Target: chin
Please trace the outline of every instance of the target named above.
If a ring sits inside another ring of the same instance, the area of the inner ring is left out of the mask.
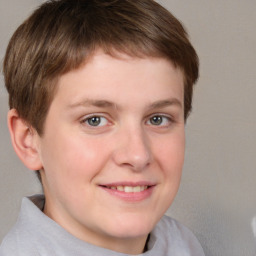
[[[116,228],[112,228],[112,232],[114,236],[122,238],[124,238],[131,237],[129,238],[137,237],[141,237],[146,236],[151,232],[154,227],[156,223],[151,221],[145,221],[145,217],[144,216],[144,220],[139,219],[133,220],[124,220],[121,222],[115,222],[114,226],[111,226]]]

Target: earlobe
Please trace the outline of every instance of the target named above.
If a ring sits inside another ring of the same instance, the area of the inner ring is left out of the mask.
[[[39,136],[36,131],[23,120],[15,109],[11,109],[8,113],[8,126],[11,137],[12,144],[16,153],[24,164],[28,168],[32,170],[38,170],[42,169],[42,166],[39,153],[38,151],[38,147],[37,143]]]

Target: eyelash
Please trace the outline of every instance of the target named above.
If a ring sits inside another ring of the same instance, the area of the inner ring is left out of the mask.
[[[86,124],[88,127],[93,128],[100,128],[108,126],[111,122],[108,118],[100,114],[92,114],[88,116],[87,116],[81,120],[81,124]],[[152,115],[148,118],[147,119],[145,123],[148,125],[155,127],[168,128],[174,121],[172,117],[161,114],[155,114],[153,115]],[[153,121],[154,118],[158,119],[154,121],[158,121],[162,122],[158,124],[153,124],[154,120]],[[96,125],[92,124],[94,123],[89,123],[92,122],[90,121],[95,122]],[[102,121],[104,121],[103,123],[102,125]],[[98,124],[97,122],[98,120]]]
[[[169,116],[168,116],[161,114],[153,114],[155,115],[151,115],[147,121],[146,124],[151,125],[155,127],[159,127],[163,128],[168,127],[174,122],[173,118],[172,118]],[[161,124],[153,124],[152,122],[154,118],[156,118],[158,119],[157,122],[160,118]],[[163,123],[164,121],[164,125]]]
[[[90,127],[103,127],[108,125],[106,124],[110,122],[107,118],[102,115],[92,114],[93,115],[87,116],[83,119],[81,121],[82,124],[85,124]],[[100,125],[97,125],[97,122],[96,125],[90,124],[90,121],[94,122],[93,121],[94,118],[94,121],[98,121],[96,120],[98,119]],[[102,121],[103,118],[105,121],[103,125],[101,124],[100,124]]]

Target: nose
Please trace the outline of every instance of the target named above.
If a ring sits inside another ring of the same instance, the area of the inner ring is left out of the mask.
[[[142,171],[150,164],[152,157],[149,140],[146,135],[143,129],[134,129],[132,130],[123,132],[116,137],[116,149],[113,156],[114,160],[117,165],[122,166],[129,168],[134,171],[138,172]]]

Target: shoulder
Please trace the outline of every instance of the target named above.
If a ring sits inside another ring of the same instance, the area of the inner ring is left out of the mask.
[[[36,225],[31,225],[30,220],[34,218],[35,214],[36,214],[37,208],[27,197],[22,200],[22,206],[16,223],[4,238],[0,246],[0,256],[9,256],[13,255],[18,256],[30,256],[39,255],[35,251],[35,234],[34,230],[37,230],[40,224]]]
[[[172,218],[167,216],[163,216],[159,222],[156,227],[156,232],[155,232],[158,237],[157,238],[161,237],[161,240],[165,240],[165,244],[167,244],[171,251],[173,251],[174,256],[176,252],[180,253],[176,255],[179,255],[204,256],[204,253],[202,248],[199,242],[191,230],[179,222]]]
[[[0,246],[0,256],[15,255],[15,251],[13,247],[14,247],[13,244],[15,244],[15,239],[17,242],[17,238],[15,238],[15,231],[12,229],[4,238]]]
[[[4,238],[1,244],[0,249],[0,256],[9,256],[13,255],[18,256],[34,256],[39,255],[32,249],[36,247],[33,246],[33,238],[30,233],[28,229],[23,226],[19,221],[13,226],[13,227],[7,234]]]
[[[25,246],[23,239],[23,232],[19,228],[17,223],[8,233],[4,238],[1,244],[0,249],[0,256],[5,256],[16,255],[18,256],[25,255],[20,253],[22,252],[19,250]]]

